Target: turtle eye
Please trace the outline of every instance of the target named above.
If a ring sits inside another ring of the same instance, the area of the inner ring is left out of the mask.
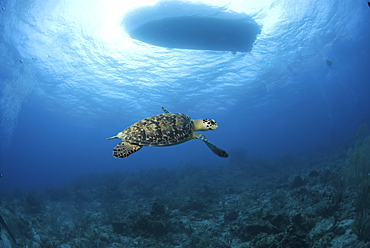
[[[209,119],[207,124],[210,126],[212,126],[216,125],[216,122],[214,120],[210,119]]]

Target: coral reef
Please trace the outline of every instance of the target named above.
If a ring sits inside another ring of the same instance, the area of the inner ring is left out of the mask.
[[[163,168],[144,170],[135,173],[117,172],[99,175],[95,174],[81,176],[72,183],[61,188],[48,189],[43,192],[33,193],[17,191],[11,192],[1,192],[0,205],[1,215],[6,221],[20,247],[47,248],[95,247],[100,248],[117,247],[175,247],[179,248],[228,247],[269,247],[273,248],[302,247],[370,247],[370,178],[369,173],[370,139],[364,126],[356,136],[355,146],[347,152],[331,154],[315,152],[314,154],[300,154],[275,160],[251,159],[243,155],[243,150],[234,151],[241,159],[233,159],[229,166],[210,167],[187,164],[171,170]],[[16,247],[7,232],[1,231],[0,247]]]
[[[355,188],[357,197],[355,202],[356,214],[354,224],[354,230],[360,240],[370,242],[370,142],[369,129],[367,125],[363,123],[360,127],[356,135],[355,145],[354,149],[348,149],[347,166],[344,173],[348,177],[347,186]]]

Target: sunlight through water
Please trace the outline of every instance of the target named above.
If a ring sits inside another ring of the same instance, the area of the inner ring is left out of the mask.
[[[277,98],[274,94],[275,90],[296,83],[296,79],[306,72],[322,67],[326,68],[325,62],[332,49],[331,44],[349,39],[350,35],[355,36],[352,27],[359,22],[357,15],[344,14],[344,10],[350,8],[353,3],[346,1],[342,3],[341,9],[336,9],[337,1],[322,1],[306,2],[289,0],[279,1],[256,0],[250,1],[237,0],[231,1],[190,1],[188,2],[206,4],[249,15],[260,25],[261,31],[250,53],[171,49],[153,46],[130,38],[122,26],[122,21],[126,12],[138,7],[156,4],[159,1],[83,0],[78,1],[70,0],[59,1],[47,0],[37,0],[29,1],[15,0],[2,2],[1,22],[8,25],[1,24],[4,55],[1,59],[5,68],[3,76],[1,106],[3,115],[1,127],[7,126],[10,139],[22,102],[31,99],[36,104],[68,118],[86,123],[103,120],[113,120],[129,123],[137,118],[160,112],[159,106],[163,105],[169,108],[202,116],[206,113],[210,115],[226,113],[228,108],[235,106],[242,100],[247,102],[247,106],[258,106]],[[14,71],[19,75],[9,75],[13,65],[17,64],[21,59],[23,69]],[[264,98],[255,98],[253,94],[257,91],[264,91]],[[19,54],[17,61],[11,63],[7,62],[15,54]],[[317,80],[325,80],[326,74],[317,75]],[[9,47],[16,48],[14,53],[5,52]],[[332,15],[333,8],[337,10],[337,15]],[[300,87],[288,90],[296,91]]]

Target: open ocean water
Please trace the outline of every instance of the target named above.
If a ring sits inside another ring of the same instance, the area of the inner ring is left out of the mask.
[[[158,1],[86,0],[4,0],[0,5],[0,247],[314,247],[370,247],[370,140],[369,135],[370,111],[370,4],[366,1],[237,0],[167,1],[164,17],[179,15],[193,18],[210,15],[199,7],[212,6],[212,11],[247,15],[259,29],[249,52],[229,49],[185,49],[148,44],[130,37],[124,22],[127,13],[142,6],[158,6]],[[117,159],[112,156],[112,150],[120,140],[105,140],[141,119],[163,113],[161,106],[175,113],[184,113],[194,119],[209,118],[218,122],[218,129],[202,133],[215,145],[228,152],[229,158],[217,157],[200,139],[169,147],[145,147],[127,158]],[[175,26],[168,35],[180,37],[184,29]],[[206,37],[206,45],[214,46],[218,39]],[[205,28],[217,30],[211,21]],[[189,26],[189,33],[197,28]],[[182,12],[181,7],[191,6]]]

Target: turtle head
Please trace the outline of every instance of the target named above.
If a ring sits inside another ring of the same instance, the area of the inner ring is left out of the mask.
[[[194,126],[194,131],[203,131],[214,130],[218,128],[218,124],[212,119],[196,119],[198,120],[193,120]]]

